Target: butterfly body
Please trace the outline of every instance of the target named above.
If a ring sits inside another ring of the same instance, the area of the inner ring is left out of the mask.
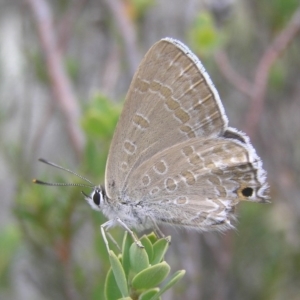
[[[97,187],[87,199],[92,207],[103,212],[110,220],[108,226],[112,226],[122,222],[130,228],[144,229],[163,224],[191,228],[204,231],[213,229],[224,230],[232,227],[229,220],[234,217],[234,208],[241,201],[268,202],[266,176],[260,160],[246,135],[233,128],[228,127],[228,121],[218,93],[201,63],[193,53],[182,43],[173,39],[167,38],[158,42],[150,49],[141,63],[131,83],[120,118],[113,137],[106,167],[105,188]]]

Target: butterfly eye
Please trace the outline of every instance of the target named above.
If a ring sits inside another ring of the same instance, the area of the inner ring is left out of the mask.
[[[247,187],[243,189],[242,192],[243,196],[248,197],[252,196],[253,192],[253,188],[249,187]]]
[[[100,197],[100,192],[97,190],[96,190],[93,196],[93,201],[98,207],[100,205],[101,195]]]

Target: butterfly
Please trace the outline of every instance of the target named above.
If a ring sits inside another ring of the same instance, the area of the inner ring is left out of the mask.
[[[263,169],[261,160],[245,134],[232,127],[228,127],[228,120],[218,93],[205,69],[197,57],[180,41],[170,38],[164,38],[153,45],[142,60],[133,78],[127,94],[123,109],[111,143],[106,166],[104,186],[96,186],[90,195],[85,194],[85,198],[92,208],[102,212],[109,220],[101,226],[104,237],[106,229],[119,224],[132,234],[131,229],[141,230],[151,228],[159,232],[159,225],[164,224],[194,229],[200,231],[232,229],[231,220],[234,216],[235,206],[242,201],[266,203],[269,199],[268,185],[266,181],[266,173]]]

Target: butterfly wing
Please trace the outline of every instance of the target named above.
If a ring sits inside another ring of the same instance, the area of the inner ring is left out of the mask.
[[[223,137],[213,138],[194,138],[174,145],[168,149],[160,152],[141,164],[138,168],[133,171],[130,179],[127,183],[123,192],[123,199],[140,199],[136,202],[143,207],[142,213],[146,216],[139,216],[146,219],[147,215],[157,223],[166,223],[198,228],[203,230],[215,228],[225,229],[230,226],[230,217],[236,205],[241,201],[268,202],[266,177],[260,159],[244,134],[238,132],[231,128],[232,133],[230,138]]]
[[[163,39],[152,46],[142,61],[131,83],[119,121],[117,125],[110,149],[106,169],[105,188],[109,198],[116,201],[121,197],[120,193],[131,178],[131,173],[139,167],[143,162],[162,150],[170,147],[175,144],[197,137],[215,137],[223,134],[228,122],[218,94],[203,66],[194,54],[183,44],[173,39]]]

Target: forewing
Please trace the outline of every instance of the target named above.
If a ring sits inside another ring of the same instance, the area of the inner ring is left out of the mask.
[[[186,46],[173,39],[165,39],[156,43],[148,52],[142,61],[131,83],[125,102],[111,145],[106,168],[106,175],[105,186],[109,198],[116,199],[120,197],[120,192],[131,178],[131,173],[147,160],[157,153],[178,143],[197,137],[215,137],[223,134],[227,126],[227,120],[218,94],[200,61],[190,51]]]

